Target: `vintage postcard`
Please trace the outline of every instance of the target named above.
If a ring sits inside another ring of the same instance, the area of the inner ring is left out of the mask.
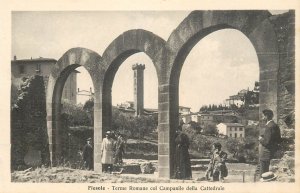
[[[127,1],[108,4],[104,1],[96,2],[50,2],[40,3],[33,1],[19,3],[15,1],[2,3],[1,14],[1,57],[4,63],[1,77],[3,96],[1,111],[3,125],[1,137],[0,174],[0,192],[112,192],[116,193],[131,192],[299,192],[299,153],[297,133],[299,110],[297,91],[299,87],[298,51],[299,31],[299,2],[290,0],[283,3],[267,1],[263,2],[248,1],[238,5],[232,1],[203,3],[192,1],[183,3],[178,1],[133,2]]]

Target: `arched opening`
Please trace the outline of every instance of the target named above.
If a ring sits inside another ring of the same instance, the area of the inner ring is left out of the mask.
[[[62,107],[60,115],[61,115],[61,121],[63,124],[61,126],[61,137],[62,154],[66,156],[64,162],[69,164],[73,168],[81,168],[92,169],[93,164],[90,158],[90,163],[83,164],[86,158],[87,160],[86,151],[84,154],[84,148],[87,143],[87,139],[91,138],[90,142],[92,146],[93,142],[94,130],[94,86],[91,77],[89,73],[83,66],[79,66],[70,73],[65,83],[62,96]],[[85,159],[82,158],[85,153]]]
[[[254,163],[258,162],[258,151],[257,147],[259,130],[258,131],[259,115],[259,91],[257,86],[259,79],[259,65],[256,52],[251,42],[244,34],[237,30],[233,29],[223,29],[210,33],[197,42],[192,48],[185,59],[180,73],[179,92],[179,121],[184,121],[183,130],[192,139],[190,142],[190,156],[192,165],[209,158],[212,144],[217,142],[221,143],[223,151],[228,152],[230,161]],[[204,171],[196,171],[197,165],[192,166],[194,176],[205,176]],[[248,175],[254,174],[255,169],[255,165],[248,169]],[[253,181],[252,176],[247,176],[246,180]]]
[[[62,70],[57,79],[53,90],[52,107],[52,116],[53,120],[52,125],[52,134],[51,138],[54,144],[52,149],[54,153],[52,160],[54,165],[59,165],[66,164],[70,167],[75,168],[83,168],[85,167],[82,161],[82,152],[87,138],[93,138],[94,114],[94,109],[91,105],[87,108],[89,101],[93,101],[94,97],[93,91],[94,87],[91,77],[87,70],[83,66],[76,64],[71,64]],[[83,98],[78,97],[82,90],[86,91],[88,87],[92,89],[87,91],[87,92]],[[84,73],[82,77],[80,73]]]
[[[179,121],[178,115],[179,97],[179,89],[178,87],[180,74],[183,63],[193,47],[204,37],[209,34],[218,30],[230,28],[239,30],[247,36],[255,49],[258,58],[259,64],[259,112],[267,108],[272,110],[274,114],[274,120],[277,121],[277,106],[278,102],[277,98],[278,92],[278,78],[279,56],[277,41],[274,27],[267,18],[270,17],[270,13],[266,11],[258,11],[254,12],[246,11],[193,11],[173,32],[168,40],[168,44],[175,50],[174,59],[172,59],[172,64],[170,77],[170,140],[174,139],[174,132],[171,128],[176,128]],[[171,144],[170,148],[171,153],[174,152],[174,145]]]
[[[110,82],[111,88],[107,88],[107,86],[104,82],[105,91],[107,89],[111,89],[110,96],[103,95],[110,98],[111,104],[106,103],[111,109],[110,127],[104,127],[104,132],[109,129],[115,133],[120,133],[124,138],[126,142],[126,153],[124,156],[124,162],[137,163],[141,159],[157,163],[158,149],[157,141],[158,135],[157,131],[158,107],[158,82],[156,70],[150,57],[143,52],[139,52],[128,56],[121,62],[117,68],[114,68],[113,78],[109,79],[113,82]]]

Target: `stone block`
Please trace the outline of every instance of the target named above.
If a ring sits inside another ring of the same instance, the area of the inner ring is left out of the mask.
[[[100,154],[101,148],[101,143],[95,143],[94,141],[94,152],[99,152]]]
[[[268,82],[269,84],[268,80],[261,80],[260,83],[260,89],[259,87],[260,93],[268,92],[268,85],[269,87]]]
[[[159,143],[158,146],[158,155],[169,155],[169,144],[167,143]]]
[[[160,93],[157,95],[159,95],[158,99],[158,103],[165,103],[169,102],[169,93]]]
[[[170,178],[170,168],[168,167],[160,167],[159,165],[158,170],[158,174],[159,178]]]
[[[94,162],[99,163],[101,163],[101,154],[100,153],[96,153],[95,151],[94,156]]]
[[[158,142],[159,144],[164,143],[169,143],[169,133],[168,132],[159,130],[158,138]]]
[[[273,92],[276,93],[277,92],[278,84],[278,80],[276,79],[272,79],[274,80],[268,80],[268,86],[269,84],[268,90],[269,92]],[[275,76],[274,78],[276,78]]]
[[[102,164],[99,162],[94,162],[94,170],[95,172],[102,173]]]
[[[165,103],[160,103],[158,104],[158,108],[159,112],[163,113],[167,112],[168,114],[169,110],[169,106],[170,106],[168,102],[163,102]]]
[[[156,168],[155,168],[151,162],[146,162],[148,163],[141,163],[140,167],[143,174],[153,174]]]
[[[169,121],[169,111],[163,111],[165,112],[160,112],[158,115],[158,123],[168,123]]]
[[[126,165],[122,166],[123,168],[123,172],[121,173],[128,174],[138,174],[142,173],[141,169],[140,164],[131,164],[130,165]]]
[[[158,158],[158,165],[159,169],[161,167],[169,167],[170,162],[169,158],[171,157],[168,155],[160,155],[159,153]]]
[[[268,70],[260,70],[260,83],[262,80],[266,80],[275,79],[277,78],[277,73],[278,73],[277,71],[266,69]]]
[[[276,71],[277,68],[278,70],[279,62],[279,53],[277,52],[260,52],[262,53],[257,53],[258,55],[259,62],[260,66],[260,70],[265,70]]]
[[[260,93],[259,97],[260,99],[260,103],[263,104],[277,104],[277,93],[273,92],[267,92],[265,93]]]

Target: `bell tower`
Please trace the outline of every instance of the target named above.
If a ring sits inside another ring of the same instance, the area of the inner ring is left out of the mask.
[[[139,63],[132,65],[132,68],[134,72],[134,103],[135,115],[138,116],[143,114],[144,108],[144,73],[145,65],[143,64],[137,64]]]

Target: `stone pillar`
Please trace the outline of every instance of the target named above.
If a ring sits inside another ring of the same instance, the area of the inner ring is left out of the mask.
[[[53,163],[55,167],[61,160],[62,154],[62,149],[61,144],[62,146],[61,135],[61,131],[63,128],[62,129],[61,111],[62,105],[59,101],[59,103],[55,103],[55,116],[54,123],[55,125],[53,129],[52,130],[52,136],[54,140],[54,149],[55,155],[54,153],[54,158],[55,159],[51,160],[55,162]]]
[[[159,95],[158,106],[159,110],[158,119],[158,168],[158,174],[160,178],[170,178],[171,176],[172,166],[171,162],[175,160],[171,159],[174,152],[173,153],[172,148],[170,145],[170,141],[172,141],[172,131],[170,127],[170,120],[169,122],[170,116],[169,89],[169,85],[167,84],[162,84],[164,85],[159,85]]]
[[[102,172],[101,153],[102,135],[102,125],[101,116],[102,118],[101,106],[95,97],[94,110],[94,171],[101,173]]]
[[[134,72],[134,101],[135,115],[138,116],[143,114],[144,108],[144,73],[145,65],[143,64],[134,64],[132,67],[132,68]]]

